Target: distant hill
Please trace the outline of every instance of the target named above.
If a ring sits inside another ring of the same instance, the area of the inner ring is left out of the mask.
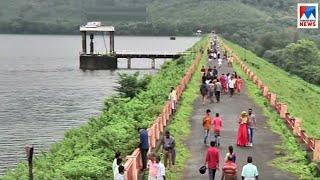
[[[0,32],[11,33],[76,33],[80,24],[84,24],[89,21],[101,21],[110,24],[116,24],[122,22],[145,22],[147,15],[147,2],[144,0],[89,0],[91,1],[83,0],[38,0],[1,0],[0,5],[0,21],[2,25],[0,28]]]
[[[267,0],[219,0],[161,0],[157,1],[153,0],[64,0],[1,0],[0,13],[0,24],[1,22],[0,32],[9,33],[77,33],[79,25],[86,23],[88,21],[101,21],[107,24],[115,25],[119,29],[119,33],[126,34],[158,34],[162,35],[175,34],[190,35],[198,28],[211,29],[213,26],[218,27],[228,27],[228,25],[241,24],[246,25],[255,24],[259,25],[273,21],[274,12],[267,12],[268,9],[280,8],[283,6],[288,7],[289,0],[284,0],[274,3]]]

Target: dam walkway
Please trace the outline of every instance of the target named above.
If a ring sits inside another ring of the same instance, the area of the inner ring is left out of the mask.
[[[232,145],[237,158],[236,162],[238,169],[238,179],[241,179],[241,174],[242,168],[247,162],[247,156],[253,156],[253,163],[257,166],[259,174],[259,179],[266,180],[292,180],[297,178],[270,165],[270,161],[276,157],[274,147],[281,143],[279,137],[268,128],[267,119],[263,114],[262,109],[257,105],[253,101],[247,94],[245,84],[242,92],[236,93],[233,97],[229,97],[229,95],[221,95],[221,99],[219,103],[216,102],[212,103],[207,102],[203,105],[200,95],[194,104],[193,114],[190,120],[191,130],[189,137],[185,142],[188,148],[191,152],[192,156],[187,162],[185,166],[184,176],[183,180],[205,180],[209,179],[207,173],[203,175],[199,173],[199,169],[204,163],[206,152],[209,146],[204,144],[203,139],[204,134],[202,124],[202,119],[205,114],[206,109],[210,109],[212,117],[214,117],[215,113],[220,113],[220,117],[222,118],[221,141],[221,146],[218,148],[220,152],[220,164],[219,162],[220,171],[216,171],[216,179],[221,179],[222,170],[225,156],[228,151],[228,146]],[[253,147],[237,147],[236,143],[238,127],[238,121],[241,111],[246,111],[250,108],[253,109],[253,113],[255,114],[257,123],[257,129],[254,133],[254,138]],[[223,62],[222,66],[218,69],[219,77],[222,73],[226,74],[235,72],[232,68],[227,66],[227,62]],[[214,67],[214,66],[218,67],[217,61],[208,62],[208,66]],[[214,140],[213,131],[207,141]]]

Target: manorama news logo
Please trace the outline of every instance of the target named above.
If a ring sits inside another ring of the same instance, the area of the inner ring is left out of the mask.
[[[298,28],[302,28],[309,29],[318,28],[318,3],[298,3],[297,10],[297,26]]]

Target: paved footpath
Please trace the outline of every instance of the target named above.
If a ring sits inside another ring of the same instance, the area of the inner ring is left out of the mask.
[[[247,156],[253,156],[253,164],[257,165],[259,173],[259,179],[266,180],[292,180],[297,178],[285,172],[283,172],[267,164],[275,158],[274,151],[274,146],[280,143],[279,137],[268,129],[266,122],[266,117],[262,116],[261,108],[254,104],[252,100],[248,96],[245,91],[235,95],[231,98],[226,95],[222,95],[220,103],[212,103],[206,102],[206,104],[202,105],[200,96],[196,101],[194,105],[194,111],[190,120],[191,126],[191,134],[185,142],[191,152],[192,156],[185,165],[184,180],[203,180],[208,179],[208,174],[201,175],[198,170],[204,163],[204,157],[208,146],[203,144],[203,137],[202,118],[204,115],[207,108],[211,109],[212,116],[214,116],[216,112],[219,112],[222,119],[221,146],[219,147],[220,151],[220,167],[223,167],[223,161],[229,145],[233,145],[237,158],[236,162],[238,167],[238,180],[240,177],[242,168],[246,163]],[[255,131],[254,142],[254,147],[244,147],[240,148],[236,146],[236,140],[238,125],[238,119],[240,114],[243,110],[247,111],[248,108],[252,108],[256,115],[257,123],[257,131]],[[228,68],[225,61],[219,71],[219,75],[222,73],[233,72],[232,68]],[[216,173],[216,179],[221,179],[221,170]],[[217,63],[216,62],[212,62],[208,64],[212,67]],[[212,133],[208,142],[214,138]]]

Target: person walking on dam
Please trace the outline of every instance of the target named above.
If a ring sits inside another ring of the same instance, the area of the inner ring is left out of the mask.
[[[220,134],[222,126],[222,120],[219,114],[220,113],[216,113],[215,119],[214,117],[212,121],[213,128],[215,139],[215,141],[218,148],[220,145]]]
[[[237,180],[237,166],[232,160],[232,156],[228,155],[230,156],[227,156],[227,160],[224,165],[222,169],[222,175],[221,180]]]
[[[157,176],[159,168],[159,164],[156,161],[156,155],[154,153],[150,153],[149,155],[148,153],[148,164],[147,164],[149,171],[148,176],[148,180],[157,180]]]
[[[228,81],[227,77],[223,72],[219,79],[220,82],[222,86],[224,94],[226,94],[228,91],[228,84],[227,86]]]
[[[125,180],[124,176],[124,172],[125,170],[124,166],[120,165],[118,168],[118,172],[119,172],[116,178],[116,180]]]
[[[248,119],[247,113],[244,111],[243,111],[240,116],[239,121],[238,120],[239,125],[237,137],[237,145],[240,146],[247,146],[248,144],[248,130],[247,125],[249,120]]]
[[[226,154],[225,161],[229,160],[228,159],[228,156],[231,156],[232,158],[232,162],[235,163],[236,163],[236,155],[233,149],[233,147],[231,144],[228,148],[228,153]]]
[[[119,168],[122,164],[122,159],[119,157],[117,160],[114,171],[114,180],[117,180],[117,178],[119,174]]]
[[[216,79],[218,75],[218,71],[215,65],[213,69],[212,68],[213,74],[213,75]]]
[[[247,164],[244,166],[243,167],[241,175],[242,176],[242,180],[258,180],[259,174],[256,166],[252,164],[253,161],[251,156],[250,155],[247,159]]]
[[[210,111],[212,110],[208,109],[207,108],[206,113],[202,120],[202,123],[204,131],[204,144],[207,144],[207,140],[209,136],[209,134],[211,123],[212,118],[210,114],[212,112]]]
[[[165,173],[165,167],[163,163],[161,162],[161,158],[158,154],[156,157],[156,163],[158,163],[158,167],[157,180],[166,180]]]
[[[256,128],[256,120],[255,116],[252,111],[254,111],[250,108],[248,111],[248,132],[249,146],[253,146],[253,143],[254,131]]]
[[[115,173],[117,166],[117,160],[122,157],[120,157],[121,155],[122,154],[118,151],[116,152],[115,153],[115,157],[112,165],[112,169],[114,173]]]
[[[171,136],[169,131],[166,131],[165,136],[162,142],[162,144],[164,155],[164,165],[170,169],[172,165],[175,165],[176,152],[175,147],[175,141],[173,137]]]
[[[228,82],[229,91],[230,93],[230,97],[232,97],[234,93],[234,90],[236,81],[233,75],[232,75]]]
[[[221,68],[222,64],[222,59],[220,57],[218,60],[218,67]]]
[[[172,112],[174,113],[176,112],[177,98],[177,94],[175,89],[173,88],[175,87],[171,87],[171,91],[169,95],[169,98],[171,105]]]
[[[243,81],[241,77],[239,75],[236,80],[236,85],[237,93],[240,93],[243,85]]]
[[[202,76],[204,76],[206,73],[206,69],[203,65],[200,71]]]
[[[147,166],[147,153],[149,149],[148,135],[148,131],[144,129],[140,129],[140,144],[139,148],[140,147],[142,162],[142,170],[145,170]]]
[[[215,82],[214,80],[210,80],[208,86],[208,98],[210,101],[210,103],[213,103],[214,102],[213,99],[214,92]]]
[[[205,81],[203,81],[200,87],[200,92],[202,96],[202,103],[204,106],[206,98],[208,94],[208,86]]]
[[[205,161],[204,165],[206,166],[207,165],[209,176],[209,180],[214,180],[215,178],[215,174],[216,172],[219,168],[219,150],[214,146],[216,146],[216,142],[215,141],[211,141],[210,143],[210,147],[208,149],[205,157]]]
[[[216,83],[214,85],[214,91],[216,99],[216,100],[219,104],[220,101],[221,91],[223,91],[223,89],[222,85],[219,80],[220,79],[216,79]]]

